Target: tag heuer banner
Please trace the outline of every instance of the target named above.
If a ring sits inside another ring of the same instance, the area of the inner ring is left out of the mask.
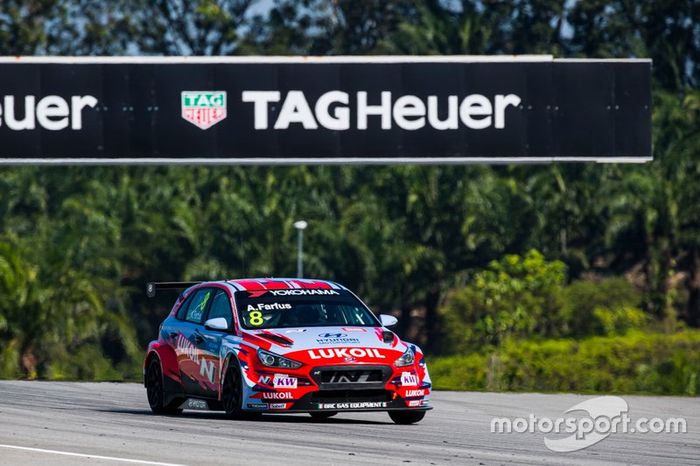
[[[253,164],[337,163],[529,163],[565,161],[641,162],[651,160],[651,60],[558,60],[548,56],[442,57],[114,57],[108,58],[0,57],[0,163],[230,163]]]

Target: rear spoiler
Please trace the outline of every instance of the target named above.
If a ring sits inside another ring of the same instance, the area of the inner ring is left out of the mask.
[[[203,282],[199,281],[193,281],[191,282],[151,282],[147,283],[146,288],[146,293],[149,298],[152,298],[156,296],[156,290],[175,289],[185,289]]]

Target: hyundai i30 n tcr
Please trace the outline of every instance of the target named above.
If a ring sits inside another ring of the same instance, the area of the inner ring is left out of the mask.
[[[156,289],[191,285],[180,294],[166,319],[160,325],[158,339],[149,343],[144,362],[144,381],[150,406],[154,413],[179,414],[186,400],[192,398],[206,401],[211,409],[224,410],[230,417],[242,417],[250,413],[310,413],[315,419],[323,419],[341,412],[370,411],[387,411],[394,423],[407,424],[419,422],[430,408],[431,382],[422,351],[416,345],[403,341],[388,328],[396,324],[396,318],[387,315],[375,316],[362,301],[344,286],[329,281],[302,279],[242,279],[189,284],[167,283],[147,285],[150,296]]]

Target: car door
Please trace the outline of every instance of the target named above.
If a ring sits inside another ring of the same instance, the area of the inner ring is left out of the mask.
[[[216,290],[212,288],[202,288],[195,291],[193,296],[184,304],[188,307],[182,314],[182,320],[179,326],[174,347],[177,356],[183,388],[187,394],[199,396],[207,396],[210,392],[210,388],[206,382],[210,367],[203,355],[202,347],[205,341],[204,328],[203,323],[212,298]]]
[[[201,356],[200,371],[200,381],[206,388],[206,392],[204,396],[216,397],[219,384],[220,370],[220,351],[222,340],[228,333],[216,330],[208,330],[202,326],[200,334],[201,338],[197,344]],[[210,301],[205,321],[210,319],[219,318],[224,318],[228,324],[228,328],[232,329],[233,316],[228,293],[224,290],[219,288],[214,290],[214,294]]]

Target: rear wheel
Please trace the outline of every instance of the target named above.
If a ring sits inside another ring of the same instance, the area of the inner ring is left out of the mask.
[[[231,361],[224,377],[222,392],[222,404],[227,416],[233,418],[241,418],[243,414],[242,407],[242,386],[241,373],[238,365],[235,361]]]
[[[152,357],[148,365],[146,375],[146,383],[147,395],[150,407],[154,414],[180,414],[184,410],[179,407],[184,400],[176,399],[165,405],[165,399],[166,399],[163,382],[163,375],[160,363],[157,357]]]
[[[394,422],[394,423],[403,425],[416,423],[422,420],[425,415],[425,411],[389,411],[388,413],[390,417]]]
[[[313,420],[319,421],[324,420],[325,420],[338,414],[338,412],[311,412],[309,413]]]

